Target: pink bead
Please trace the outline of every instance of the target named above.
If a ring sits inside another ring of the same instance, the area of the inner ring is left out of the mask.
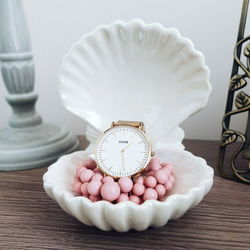
[[[161,163],[161,167],[164,168],[165,167],[167,163],[163,163],[165,162]]]
[[[159,198],[161,198],[166,194],[166,190],[165,186],[161,184],[157,184],[155,188],[155,189],[157,193]]]
[[[129,199],[129,198],[127,194],[121,193],[123,194],[120,194],[119,198],[117,200],[118,203],[121,202],[130,200]]]
[[[130,192],[131,191],[133,187],[133,183],[131,179],[128,177],[121,177],[118,182],[119,186],[120,186],[121,192],[126,193]]]
[[[114,179],[110,176],[105,176],[102,180],[103,183],[110,182],[114,182]]]
[[[102,188],[102,183],[100,181],[96,180],[90,180],[92,181],[88,183],[87,188],[89,194],[92,195],[96,196],[100,194],[101,186]]]
[[[157,200],[158,196],[156,190],[152,188],[147,188],[145,191],[144,196],[143,194],[143,199],[146,200]]]
[[[94,160],[90,158],[86,159],[82,162],[82,164],[83,166],[89,169],[93,169],[96,168],[96,164],[95,160]]]
[[[170,176],[171,174],[170,170],[166,167],[163,167],[162,170],[164,170],[167,176]]]
[[[79,181],[80,182],[75,182],[73,186],[73,191],[78,194],[81,194],[81,187],[82,183]]]
[[[162,167],[166,167],[170,172],[171,174],[173,170],[173,165],[168,163],[164,163],[164,166]]]
[[[120,195],[120,189],[119,185],[115,182],[106,182],[102,185],[101,190],[101,194],[103,199],[111,202],[117,199]]]
[[[149,164],[161,164],[160,159],[156,157],[152,158],[151,159],[149,162]]]
[[[94,173],[93,171],[88,169],[85,169],[81,172],[80,177],[80,178],[83,183],[86,182],[90,181],[90,180],[94,174]]]
[[[150,176],[149,176],[145,179],[145,183],[146,187],[154,188],[156,186],[157,182],[155,178],[156,177]]]
[[[75,169],[80,170],[82,168],[86,168],[84,164],[82,163],[84,162],[80,162],[77,166],[77,168]]]
[[[96,168],[93,169],[93,172],[96,173],[101,173],[100,169],[96,167]]]
[[[150,163],[150,170],[155,171],[161,168],[160,160],[157,158],[153,158],[152,160],[151,158],[149,165]]]
[[[90,195],[89,198],[92,202],[96,202],[102,199],[100,198],[102,197],[98,196]]]
[[[89,194],[87,189],[88,183],[86,182],[87,183],[83,183],[81,186],[81,193],[86,196],[87,195]]]
[[[133,194],[139,196],[143,194],[145,190],[145,188],[143,184],[135,183],[133,187]]]
[[[77,176],[74,177],[74,182],[79,182],[80,180],[81,179]]]
[[[91,180],[95,180],[102,181],[103,177],[101,174],[97,173],[95,173],[92,178]]]
[[[131,195],[129,198],[129,200],[139,205],[140,203],[140,198],[139,197],[135,195]]]
[[[167,191],[171,190],[173,187],[173,183],[169,181],[166,183],[165,182],[165,187]]]
[[[169,163],[168,164],[167,162],[165,166],[170,170],[172,170],[173,169],[173,165]]]
[[[145,183],[144,182],[144,180],[143,176],[139,176],[135,178],[135,182],[141,184]]]
[[[158,183],[163,184],[165,184],[168,180],[168,176],[163,169],[160,169],[155,172],[155,177]]]
[[[154,176],[155,175],[155,171],[149,171],[147,174],[147,176]]]
[[[148,164],[144,169],[145,173],[146,172],[150,171],[150,165]]]
[[[84,167],[80,167],[82,168],[77,169],[77,176],[80,177],[81,172],[85,169],[87,168]]]

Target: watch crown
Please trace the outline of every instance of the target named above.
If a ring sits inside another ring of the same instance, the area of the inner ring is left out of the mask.
[[[151,157],[155,156],[155,152],[153,150],[151,153]]]

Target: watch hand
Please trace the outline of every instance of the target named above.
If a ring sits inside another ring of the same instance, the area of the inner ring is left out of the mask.
[[[134,143],[133,140],[132,142],[128,144],[125,148],[121,150],[123,152],[130,146]]]
[[[121,152],[122,166],[123,171],[125,171],[125,167],[124,156],[124,152],[122,150]]]

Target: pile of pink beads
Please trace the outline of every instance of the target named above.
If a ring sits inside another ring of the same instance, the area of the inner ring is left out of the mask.
[[[73,189],[76,194],[89,198],[93,202],[104,200],[115,203],[126,201],[131,201],[137,204],[141,204],[147,200],[162,200],[173,187],[175,180],[172,170],[172,165],[167,163],[161,163],[158,158],[151,159],[148,165],[140,175],[132,179],[128,177],[122,177],[118,179],[115,179],[109,176],[105,176],[97,167],[96,163],[93,159],[87,158],[77,168]]]

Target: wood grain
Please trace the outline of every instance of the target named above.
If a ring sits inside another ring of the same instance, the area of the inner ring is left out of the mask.
[[[82,224],[72,217],[67,214],[53,201],[49,198],[43,190],[42,183],[42,175],[46,172],[46,168],[17,172],[0,172],[0,250],[11,249],[250,249],[250,203],[249,194],[250,190],[248,185],[243,184],[223,179],[217,176],[214,179],[214,184],[210,192],[200,204],[186,213],[181,219],[175,221],[171,221],[165,226],[161,228],[150,228],[143,232],[130,231],[126,233],[108,232],[103,232],[93,227],[89,227]],[[215,166],[217,154],[218,143],[206,141],[186,141],[185,144],[190,151],[205,158],[211,166]]]

